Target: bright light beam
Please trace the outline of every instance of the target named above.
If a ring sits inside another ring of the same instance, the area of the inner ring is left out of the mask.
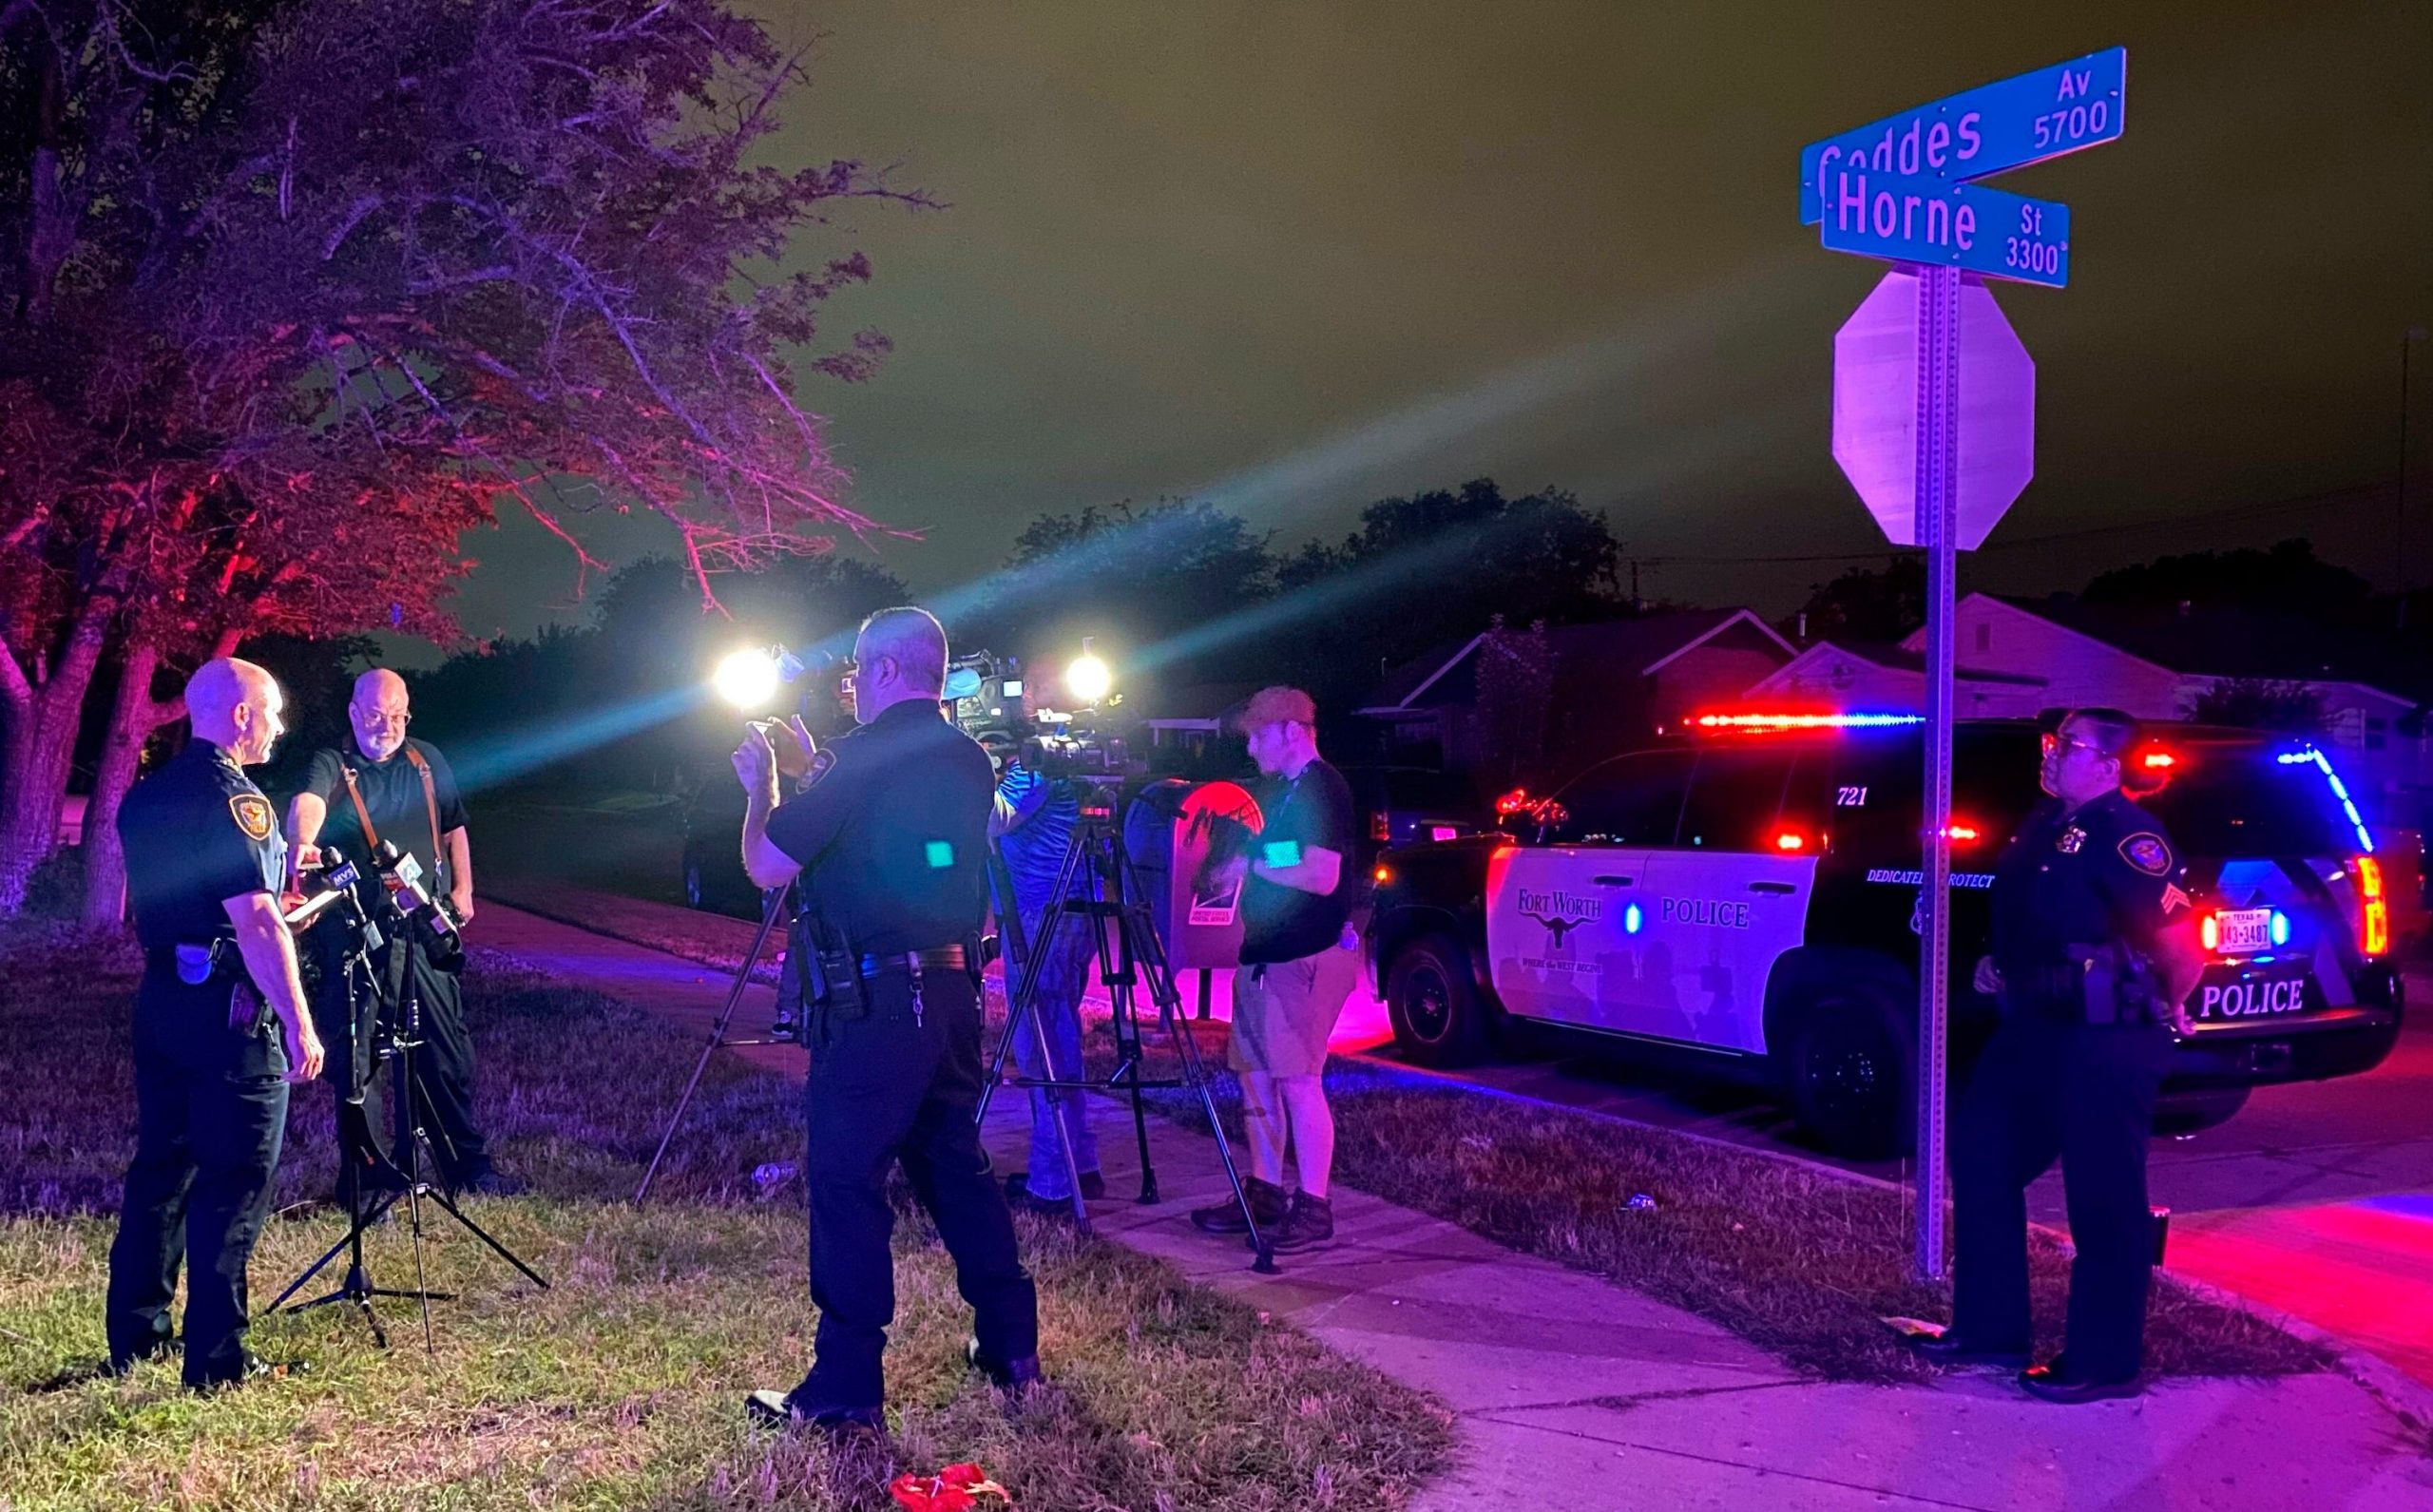
[[[782,681],[776,659],[763,648],[745,648],[730,653],[717,664],[712,682],[719,698],[738,709],[751,712],[764,707],[775,698]]]

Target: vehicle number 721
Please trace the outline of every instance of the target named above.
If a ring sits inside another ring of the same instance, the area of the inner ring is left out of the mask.
[[[1867,802],[1868,788],[1864,786],[1846,786],[1837,788],[1836,808],[1864,808]]]

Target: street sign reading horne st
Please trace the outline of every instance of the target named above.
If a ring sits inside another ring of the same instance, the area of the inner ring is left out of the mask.
[[[2125,105],[2126,48],[2114,48],[1907,109],[1863,127],[1809,144],[1801,154],[1800,222],[1814,225],[1824,217],[1824,182],[1838,164],[1960,182],[1980,180],[2114,140],[2121,134]]]
[[[2058,288],[2065,286],[2068,278],[2070,211],[2063,203],[2035,200],[1980,186],[1838,166],[1826,177],[1826,210],[1821,234],[1824,248],[1917,265],[1943,264],[1969,273]]]

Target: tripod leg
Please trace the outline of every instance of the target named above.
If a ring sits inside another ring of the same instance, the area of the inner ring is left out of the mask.
[[[1182,1078],[1197,1095],[1225,1174],[1249,1228],[1249,1236],[1255,1253],[1254,1271],[1263,1274],[1277,1273],[1271,1234],[1260,1228],[1235,1161],[1191,1025],[1184,1021],[1172,968],[1142,902],[1136,902],[1122,916],[1125,927],[1140,938],[1151,991],[1161,1023],[1181,1066]],[[1131,871],[1129,856],[1123,857],[1124,871]]]
[[[1002,1083],[1006,1059],[1020,1033],[1023,1016],[1034,1002],[1044,949],[1034,949],[1023,926],[1011,881],[1011,869],[1004,859],[1001,837],[991,843],[992,886],[1007,905],[1000,913],[1000,940],[1009,936],[1021,960],[1006,956],[1009,967],[1019,965],[1019,986],[1012,977],[1002,975],[1008,1001],[1008,1029],[992,1057],[988,1076],[985,1079],[974,1118],[975,1125],[984,1126],[997,1088]],[[1061,900],[1066,898],[1078,850],[1069,843],[1049,896],[1059,902],[1051,906],[1045,934],[1051,937],[1063,916]]]
[[[1045,1098],[1050,1119],[1056,1122],[1063,1137],[1059,1141],[1061,1158],[1067,1174],[1069,1201],[1077,1226],[1084,1234],[1092,1232],[1082,1189],[1078,1155],[1079,1142],[1086,1114],[1080,1100],[1088,1094],[1078,1088],[1050,1088],[1044,1090],[1034,1089],[1034,1095]],[[1043,1016],[1037,1010],[1035,996],[1027,1015],[1046,1081],[1053,1082],[1068,1080],[1057,1066],[1053,1046]],[[1083,1067],[1076,1066],[1070,1080],[1079,1081],[1083,1078]],[[1012,1044],[1014,1025],[1009,1024],[1007,1045]],[[1078,1015],[1078,1005],[1072,1005],[1071,1011]]]
[[[520,1272],[541,1289],[549,1289],[549,1283],[538,1273],[511,1251],[502,1242],[469,1218],[445,1195],[434,1191],[428,1194],[429,1199],[464,1229]]]
[[[685,1087],[680,1097],[634,1198],[638,1205],[644,1200],[713,1054],[726,1043],[726,1033],[758,959],[791,891],[792,883],[772,891],[764,907],[763,918],[747,953],[738,967],[716,1024]]]
[[[1113,1019],[1120,1049],[1128,1035],[1129,1096],[1141,1171],[1140,1205],[1155,1205],[1160,1198],[1148,1139],[1142,1083],[1145,1068],[1145,1043],[1139,1018],[1135,993],[1141,955],[1137,949],[1123,880],[1130,862],[1111,833],[1100,839],[1106,852],[1103,880],[1095,868],[1092,876],[1093,905],[1112,904],[1112,913],[1094,907],[1092,922],[1102,961],[1105,964]]]

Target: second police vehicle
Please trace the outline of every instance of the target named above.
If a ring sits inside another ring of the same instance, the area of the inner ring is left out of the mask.
[[[1689,738],[1605,759],[1543,799],[1515,793],[1499,801],[1500,833],[1390,850],[1380,858],[1368,952],[1402,1053],[1424,1065],[1461,1065],[1486,1057],[1504,1020],[1524,1020],[1682,1053],[1712,1070],[1773,1088],[1814,1144],[1863,1158],[1900,1153],[1912,1138],[1923,821],[1921,721],[1909,715],[1762,713],[1706,715]],[[2391,901],[2372,836],[2328,758],[2308,741],[2252,731],[2157,725],[2132,759],[2164,785],[2137,799],[2164,823],[2186,861],[2208,964],[2163,1093],[2162,1122],[2185,1130],[2228,1119],[2253,1086],[2366,1072],[2392,1050],[2404,1013],[2400,979],[2391,962]],[[2038,800],[2039,723],[1964,720],[1955,729],[1952,837],[1952,1047],[1955,1086],[1997,1012],[1970,983],[1989,932],[1987,898],[1996,852]]]

